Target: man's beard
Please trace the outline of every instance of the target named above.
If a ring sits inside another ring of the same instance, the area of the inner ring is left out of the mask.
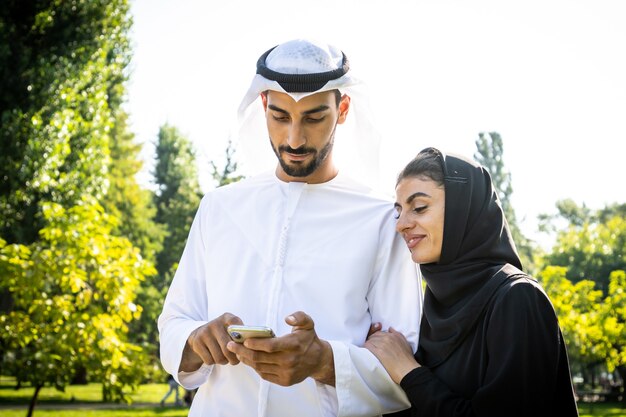
[[[334,135],[328,143],[319,151],[313,148],[302,147],[297,149],[293,149],[288,146],[281,146],[277,149],[272,145],[274,151],[284,172],[291,177],[306,177],[314,173],[328,156],[334,145]],[[313,158],[309,163],[303,162],[293,165],[288,164],[282,157],[283,152],[294,154],[302,154],[313,153]]]

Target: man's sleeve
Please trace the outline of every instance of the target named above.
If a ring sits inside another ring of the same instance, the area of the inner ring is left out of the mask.
[[[192,224],[185,248],[173,280],[165,300],[163,310],[158,320],[158,325],[160,340],[160,354],[163,367],[169,373],[186,389],[196,388],[206,381],[211,370],[212,366],[204,365],[195,372],[178,372],[184,348],[188,337],[192,331],[208,322],[207,311],[206,282],[205,277],[206,269],[204,263],[206,258],[204,254],[205,248],[203,240],[203,218],[206,218],[206,204],[207,196],[202,201]]]
[[[422,305],[422,290],[419,272],[401,238],[395,232],[392,220],[386,225],[388,233],[382,236],[375,268],[368,295],[368,303],[373,322],[380,322],[386,331],[390,326],[403,333],[415,351],[417,347],[419,323]],[[408,408],[410,404],[403,389],[391,379],[383,366],[373,354],[365,348],[344,343],[331,341],[334,357],[338,411],[338,416],[355,416],[390,413]]]

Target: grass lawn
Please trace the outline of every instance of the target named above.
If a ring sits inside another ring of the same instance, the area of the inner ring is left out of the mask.
[[[621,404],[617,403],[579,403],[578,405],[580,417],[626,417],[626,408],[621,408]]]
[[[52,387],[45,387],[41,389],[38,398],[38,403],[42,404],[49,403],[59,403],[75,401],[100,403],[102,400],[102,390],[100,384],[93,383],[85,385],[73,385],[66,387],[65,392],[61,392]],[[15,390],[13,380],[4,377],[0,379],[0,403],[28,403],[34,391],[32,387],[26,387],[19,390]],[[162,397],[168,390],[167,384],[147,384],[141,386],[137,392],[130,395],[133,401],[143,403],[145,402],[158,403]],[[180,394],[183,395],[183,389],[180,387]]]
[[[102,396],[101,385],[96,383],[85,385],[74,385],[66,387],[65,392],[60,392],[50,387],[43,387],[39,394],[34,416],[39,417],[159,417],[183,417],[188,415],[188,407],[173,407],[174,395],[169,396],[165,408],[158,405],[162,397],[168,390],[168,384],[148,384],[140,386],[137,392],[130,395],[134,403],[131,407],[123,404],[104,404],[101,400]],[[0,377],[0,416],[5,417],[24,417],[34,388],[26,387],[19,390],[14,389],[15,384],[12,378]],[[179,393],[182,399],[184,391],[181,387]]]
[[[102,404],[101,386],[97,384],[67,386],[65,393],[57,391],[53,388],[45,387],[40,392],[37,406],[34,413],[34,417],[185,417],[188,413],[187,407],[173,407],[173,395],[168,398],[168,406],[159,408],[158,403],[168,389],[167,384],[150,384],[142,385],[137,392],[131,395],[134,405],[128,406],[117,404]],[[33,392],[33,388],[14,389],[14,380],[7,377],[0,377],[0,416],[5,417],[25,417],[26,409]],[[616,403],[579,403],[579,411],[580,417],[626,417],[626,410]],[[181,387],[180,392],[181,398],[184,392]]]
[[[165,408],[154,407],[150,408],[107,409],[99,410],[93,410],[81,409],[69,410],[35,409],[33,417],[186,417],[188,413],[188,408]],[[11,410],[3,409],[0,412],[3,417],[25,417],[27,409],[9,409]]]

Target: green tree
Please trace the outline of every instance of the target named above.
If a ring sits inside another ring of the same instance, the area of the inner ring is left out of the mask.
[[[514,241],[525,269],[531,271],[535,268],[533,256],[535,249],[529,239],[525,237],[518,226],[515,211],[511,203],[511,196],[513,192],[512,179],[510,172],[506,168],[504,162],[504,148],[503,141],[499,133],[495,132],[490,132],[486,134],[482,131],[475,143],[477,150],[473,158],[487,169],[491,176],[493,184],[496,189]]]
[[[46,204],[41,208],[47,225],[40,232],[41,239],[28,246],[16,244],[9,245],[0,239],[0,288],[14,294],[12,310],[0,315],[0,337],[5,358],[4,371],[16,376],[18,381],[30,382],[35,389],[28,415],[32,415],[40,389],[47,384],[63,390],[78,369],[86,369],[92,379],[103,383],[103,400],[125,400],[124,388],[135,387],[141,379],[146,360],[141,348],[127,341],[128,324],[141,315],[141,308],[135,304],[135,293],[142,279],[155,272],[127,239],[113,236],[114,220],[91,198],[84,198],[68,210],[55,203]]]
[[[107,190],[108,180],[110,133],[114,126],[115,112],[121,106],[124,94],[125,68],[131,56],[127,34],[131,24],[127,0],[92,1],[31,0],[27,1],[6,0],[0,9],[0,176],[0,235],[4,241],[38,247],[47,243],[39,232],[65,219],[50,219],[50,213],[44,216],[44,207],[60,207],[67,211],[53,209],[53,214],[66,215],[74,206],[83,205],[85,195],[100,200]],[[8,316],[19,313],[21,293],[12,292],[8,287],[1,287],[0,310]],[[1,336],[3,369],[8,365],[18,372],[5,354],[10,335],[4,332]],[[0,279],[11,281],[25,272],[17,269],[6,269]],[[64,361],[74,363],[76,358],[64,357]],[[27,349],[21,353],[26,359],[31,352]]]
[[[565,221],[568,224],[576,227],[580,227],[591,220],[592,216],[592,211],[584,205],[580,206],[572,199],[564,199],[556,202],[557,214],[552,215],[546,214],[541,214],[538,216],[539,220],[539,230],[545,233],[554,233],[558,232],[559,228],[556,224],[561,220]]]
[[[608,341],[607,367],[610,372],[615,368],[623,381],[626,381],[626,270],[620,270],[612,272],[609,278],[609,285],[608,294],[601,306],[603,312],[604,322],[604,333]],[[624,387],[622,385],[622,404],[626,407],[626,397]]]
[[[40,211],[45,202],[55,202],[69,208],[84,195],[91,195],[99,199],[105,192],[109,154],[108,141],[113,122],[112,111],[122,105],[124,69],[129,60],[130,52],[127,34],[130,24],[127,0],[91,1],[33,0],[5,0],[0,10],[0,149],[0,236],[10,243],[33,243],[39,236],[38,232],[45,225]]]
[[[160,290],[167,286],[183,251],[189,230],[201,198],[195,155],[191,142],[180,133],[177,128],[166,124],[160,127],[156,149],[156,161],[154,177],[157,188],[156,192],[157,222],[167,227],[167,235],[164,240],[163,249],[157,256],[157,269],[159,273],[159,281],[154,284]]]
[[[558,230],[556,244],[541,260],[545,271],[559,271],[559,279],[565,285],[546,285],[562,323],[570,352],[574,352],[571,362],[582,370],[588,371],[599,364],[604,365],[611,373],[614,369],[626,381],[626,298],[624,291],[626,284],[626,220],[624,216],[625,204],[609,205],[602,209],[593,211],[584,206],[578,206],[571,199],[557,202],[558,216],[543,216],[545,230]],[[558,221],[564,221],[567,225],[559,230],[553,226]]]
[[[610,372],[617,370],[622,380],[626,382],[626,311],[626,271],[622,270],[613,271],[610,275],[608,292],[605,297],[602,290],[596,289],[596,282],[589,280],[581,280],[575,283],[566,278],[567,267],[548,266],[538,276],[554,306],[564,335],[573,371],[577,370],[584,374],[587,374],[600,363]]]
[[[222,170],[220,170],[217,166],[214,161],[210,161],[209,163],[211,167],[211,174],[218,187],[239,181],[244,177],[241,175],[236,175],[238,165],[234,158],[235,150],[231,140],[229,140],[225,152],[225,162]]]
[[[626,203],[615,203],[604,206],[605,207],[597,211],[594,216],[594,220],[601,223],[606,223],[609,219],[613,217],[617,217],[626,218]]]
[[[589,209],[584,203],[579,206],[573,199],[564,199],[556,202],[557,214],[542,214],[539,216],[540,224],[540,230],[546,233],[558,232],[559,228],[557,224],[560,221],[565,221],[568,225],[576,227],[581,227],[586,223],[606,223],[611,217],[619,217],[626,218],[626,203],[617,203],[609,204],[602,208],[596,211]]]
[[[571,201],[560,202],[559,207],[567,207],[565,218],[570,222],[568,226],[558,232],[555,246],[551,252],[545,255],[543,262],[547,265],[563,266],[568,268],[568,279],[574,282],[586,279],[595,281],[601,290],[606,293],[609,286],[609,276],[613,271],[626,270],[626,219],[621,213],[624,205],[617,205],[609,206],[596,212],[590,212],[584,207],[578,207]]]
[[[497,190],[505,214],[510,223],[514,223],[516,219],[514,210],[511,204],[510,198],[513,192],[512,181],[510,172],[505,168],[504,159],[504,148],[503,141],[499,133],[495,132],[490,132],[486,134],[482,131],[476,141],[477,152],[473,155],[477,162],[486,167],[490,174],[494,185]]]
[[[134,136],[127,127],[127,114],[119,109],[116,114],[114,127],[111,131],[109,181],[108,191],[104,197],[103,204],[107,212],[120,220],[112,231],[115,235],[128,238],[132,244],[140,249],[142,257],[155,265],[157,255],[162,249],[166,228],[156,222],[156,208],[153,191],[141,188],[137,181],[136,177],[143,164],[139,157],[141,146],[134,141]],[[152,356],[153,364],[157,363],[158,344],[157,340],[156,321],[162,307],[163,295],[155,286],[156,275],[147,277],[137,290],[136,303],[144,308],[141,317],[129,324],[129,339],[143,348],[145,352]],[[152,366],[145,369],[144,376],[148,381],[156,371]]]
[[[118,218],[119,222],[115,228],[114,233],[127,238],[137,247],[141,250],[142,256],[153,263],[156,261],[156,256],[162,249],[165,232],[164,226],[155,222],[156,210],[153,192],[143,188],[137,182],[137,175],[142,168],[143,164],[139,157],[141,145],[135,142],[134,136],[127,126],[127,115],[123,110],[118,110],[115,115],[115,122],[110,135],[110,163],[108,172],[109,186],[102,202],[107,212]]]
[[[598,307],[602,301],[602,291],[596,289],[593,281],[585,280],[574,283],[566,278],[567,268],[556,266],[547,266],[538,274],[538,278],[554,305],[567,346],[573,372],[578,371],[584,374],[587,369],[604,362],[607,356],[607,341],[603,331],[603,314]]]

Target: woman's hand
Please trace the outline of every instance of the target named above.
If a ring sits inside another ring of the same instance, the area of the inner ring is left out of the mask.
[[[378,331],[370,334],[364,346],[374,354],[383,365],[395,383],[399,384],[404,376],[414,369],[421,366],[414,358],[411,346],[407,341],[403,334],[390,327],[388,332]]]

